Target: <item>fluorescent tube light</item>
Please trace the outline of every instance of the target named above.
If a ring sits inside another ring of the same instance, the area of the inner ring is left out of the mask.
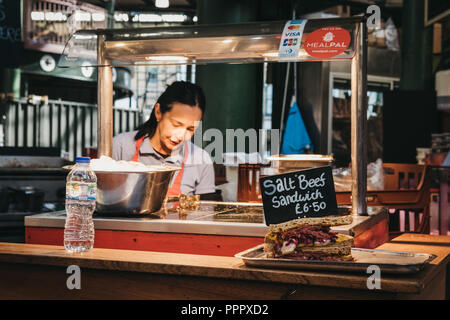
[[[169,0],[155,0],[155,6],[158,8],[168,8],[169,6]]]

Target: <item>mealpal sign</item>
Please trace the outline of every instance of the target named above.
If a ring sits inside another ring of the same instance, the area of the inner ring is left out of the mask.
[[[263,203],[265,219],[266,225],[280,223],[298,218],[311,217],[321,217],[336,214],[337,210],[337,203],[331,166],[325,166],[310,169],[269,176],[260,178],[260,187]]]
[[[319,29],[312,32],[307,36],[305,40],[304,47],[305,51],[312,57],[324,59],[333,57],[338,55],[342,53],[349,47],[351,40],[350,33],[346,30],[342,28],[338,27],[325,27]]]

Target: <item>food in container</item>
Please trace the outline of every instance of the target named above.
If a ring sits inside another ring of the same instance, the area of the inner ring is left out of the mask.
[[[97,177],[97,194],[96,213],[103,215],[111,215],[116,216],[131,215],[150,214],[157,211],[161,208],[171,181],[173,176],[180,168],[175,166],[153,165],[146,165],[142,163],[130,161],[117,161],[109,157],[103,156],[99,159],[92,159],[91,166]]]

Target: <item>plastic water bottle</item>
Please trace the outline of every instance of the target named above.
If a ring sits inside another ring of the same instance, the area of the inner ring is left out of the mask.
[[[66,217],[64,235],[64,247],[69,252],[81,252],[88,251],[93,248],[94,242],[94,227],[92,215],[95,209],[96,201],[97,178],[95,174],[90,168],[90,157],[77,157],[75,165],[68,175],[66,186]]]

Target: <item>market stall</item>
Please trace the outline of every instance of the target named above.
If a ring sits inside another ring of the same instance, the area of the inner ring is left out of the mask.
[[[126,30],[82,30],[75,33],[67,44],[59,63],[63,67],[98,67],[98,102],[99,106],[98,121],[98,156],[112,154],[112,85],[111,70],[113,66],[184,64],[288,62],[297,61],[311,62],[324,60],[339,61],[352,60],[352,86],[355,93],[352,97],[352,166],[353,170],[352,189],[352,205],[344,209],[353,214],[353,223],[333,230],[353,236],[357,247],[372,249],[388,240],[388,214],[384,208],[367,208],[366,201],[365,129],[366,99],[361,98],[366,95],[366,30],[364,16],[347,19],[298,20],[291,21],[205,26],[168,27]],[[96,247],[230,256],[263,242],[268,228],[264,220],[263,204],[241,203],[210,203],[201,201],[196,208],[181,209],[178,203],[165,203],[160,211],[141,216],[127,212],[115,212],[116,217],[108,217],[108,214],[98,212],[94,215]],[[25,220],[26,243],[62,245],[65,214],[64,211],[33,216]],[[291,39],[297,40],[297,48],[290,43]],[[286,49],[294,49],[294,53],[281,52]],[[101,177],[109,177],[109,173],[102,173]],[[283,38],[288,33],[288,39]]]
[[[80,30],[75,33],[67,44],[59,63],[60,67],[98,66],[98,156],[112,156],[112,107],[113,101],[112,78],[112,66],[183,64],[232,63],[290,62],[337,61],[351,60],[351,88],[353,93],[351,101],[352,173],[352,203],[353,213],[367,215],[366,192],[366,163],[367,63],[367,29],[364,17],[340,19],[293,20],[292,26],[284,21],[240,24],[210,25],[133,29]]]
[[[432,239],[423,239],[420,246],[400,236],[397,243],[384,243],[387,239],[367,247],[385,250],[354,249],[354,254],[369,254],[382,269],[381,288],[369,288],[367,280],[368,261],[304,261],[291,268],[272,264],[280,261],[265,261],[248,248],[260,244],[268,229],[264,222],[261,204],[215,204],[200,202],[199,207],[183,210],[165,205],[156,217],[111,217],[95,216],[96,236],[96,248],[84,254],[69,254],[60,246],[63,232],[64,212],[27,218],[27,244],[0,244],[0,269],[7,280],[1,284],[1,292],[14,293],[16,298],[44,297],[51,298],[69,298],[234,299],[327,299],[334,298],[415,299],[419,298],[442,299],[446,296],[443,282],[449,257],[448,239],[442,239],[443,243],[437,243]],[[79,66],[98,67],[98,155],[112,156],[112,66],[148,64],[250,63],[331,60],[351,60],[352,101],[351,106],[352,153],[352,181],[351,200],[352,224],[336,227],[336,231],[355,236],[355,240],[368,243],[378,234],[387,235],[387,212],[383,209],[366,208],[366,158],[365,153],[367,33],[364,16],[346,19],[309,20],[304,24],[293,55],[282,55],[283,44],[289,45],[282,36],[285,28],[296,34],[302,22],[293,25],[277,22],[207,26],[197,26],[119,30],[79,31],[69,40],[59,65],[70,67]],[[67,278],[66,267],[76,265],[83,269],[85,290],[71,291],[60,285]],[[332,42],[335,36],[334,32],[343,36],[334,43],[343,43],[340,49],[331,49],[323,44]],[[179,240],[188,234],[190,238],[185,242]]]

